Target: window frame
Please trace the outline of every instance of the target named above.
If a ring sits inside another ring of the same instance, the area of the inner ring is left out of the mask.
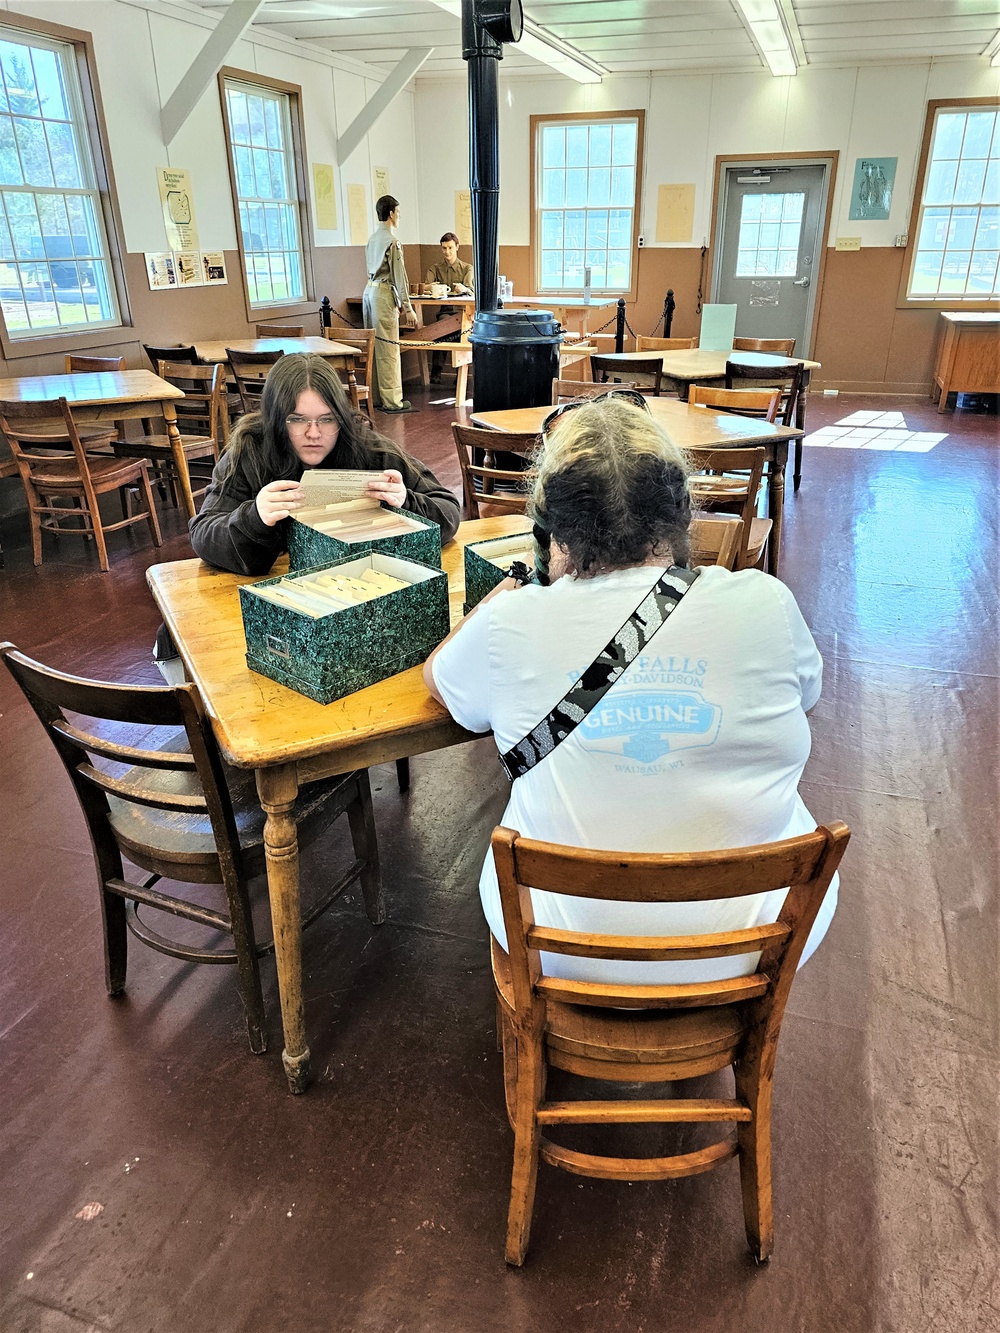
[[[240,271],[248,323],[261,322],[276,316],[312,312],[315,305],[312,253],[314,242],[307,194],[306,171],[307,157],[303,122],[301,86],[254,72],[224,66],[217,74],[237,245],[240,261]],[[238,82],[287,95],[291,138],[290,150],[295,173],[295,196],[298,208],[299,230],[302,248],[303,296],[292,301],[266,304],[252,304],[239,210],[239,194],[235,168],[226,85],[228,81]]]
[[[86,31],[7,11],[0,12],[0,26],[24,32],[26,39],[32,34],[71,46],[74,51],[80,87],[83,120],[79,128],[89,144],[92,156],[95,182],[108,249],[107,257],[110,277],[118,304],[119,322],[113,325],[95,326],[18,338],[10,336],[0,310],[0,351],[7,362],[102,347],[118,346],[133,339],[133,322],[125,277],[123,230],[113,172],[97,72],[97,65],[92,35]]]
[[[995,108],[1000,114],[1000,97],[931,99],[927,103],[926,115],[911,204],[906,248],[904,252],[896,304],[897,309],[921,309],[963,312],[995,312],[997,308],[997,297],[988,297],[972,299],[954,294],[932,298],[913,298],[909,294],[917,251],[918,227],[923,192],[930,155],[931,142],[937,111],[944,108],[959,109],[982,107]]]
[[[640,235],[644,177],[644,144],[645,110],[639,108],[630,110],[536,114],[530,115],[530,261],[533,292],[539,296],[540,228],[540,206],[538,202],[539,136],[543,126],[571,122],[582,122],[592,124],[637,121],[635,193],[633,207],[633,222],[631,240],[630,285],[627,289],[607,288],[592,288],[593,295],[607,299],[623,297],[629,302],[637,300],[639,251],[638,239]],[[540,294],[540,299],[581,298],[582,288],[563,288]]]

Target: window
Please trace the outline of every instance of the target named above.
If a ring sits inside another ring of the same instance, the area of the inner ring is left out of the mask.
[[[306,295],[298,184],[293,140],[290,95],[267,86],[224,79],[227,124],[249,302],[251,308],[303,301]]]
[[[22,340],[64,332],[117,326],[121,323],[99,189],[87,125],[75,46],[36,33],[0,26],[0,303],[8,339]]]
[[[911,225],[912,250],[906,300],[950,305],[992,301],[998,294],[998,255],[1000,251],[1000,117],[997,102],[930,103],[923,161],[915,199],[915,213]]]
[[[736,277],[792,276],[796,275],[805,196],[801,191],[781,194],[744,194],[742,201]]]
[[[532,118],[535,166],[533,186],[534,239],[534,269],[537,293],[582,292],[588,268],[594,292],[626,292],[633,287],[638,183],[640,176],[642,141],[642,112],[633,112],[607,117]]]

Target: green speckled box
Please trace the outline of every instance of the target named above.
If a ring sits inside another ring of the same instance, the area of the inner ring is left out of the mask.
[[[239,587],[249,668],[324,705],[421,663],[449,631],[448,579],[441,570],[373,551]],[[267,600],[253,591],[333,568],[339,573],[357,576],[367,569],[377,569],[407,582],[409,586],[368,601],[317,618]]]
[[[419,525],[419,530],[369,541],[346,543],[303,522],[293,516],[289,522],[288,545],[290,571],[299,571],[336,560],[374,550],[406,560],[412,560],[440,569],[441,565],[441,527],[432,520],[408,510],[382,505],[383,510],[406,518]]]
[[[516,560],[522,560],[530,569],[534,567],[534,550],[532,533],[526,532],[469,544],[464,548],[465,596],[464,610],[466,614],[504,579],[506,569]],[[499,567],[493,563],[493,558],[503,556],[504,568]]]

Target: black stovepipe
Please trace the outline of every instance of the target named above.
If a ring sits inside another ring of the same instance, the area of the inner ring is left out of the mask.
[[[476,19],[474,0],[462,0],[462,33],[463,55],[468,67],[470,146],[470,175],[476,305],[477,313],[494,311],[498,308],[499,286],[499,144],[498,121],[498,63],[502,56],[502,46]]]

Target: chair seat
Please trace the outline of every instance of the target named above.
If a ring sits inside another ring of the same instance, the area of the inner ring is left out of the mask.
[[[165,435],[151,435],[135,441],[125,442],[116,442],[115,449],[116,454],[123,457],[148,458],[172,458],[172,450],[169,437]],[[214,442],[211,436],[182,434],[180,438],[184,453],[186,458],[199,458],[214,454]]]
[[[139,469],[136,462],[117,458],[112,455],[89,455],[88,462],[91,478],[97,490],[101,491],[130,483],[138,477]],[[80,490],[83,484],[75,459],[65,460],[54,458],[41,463],[34,463],[32,469],[32,482],[42,490]]]
[[[141,806],[109,794],[110,822],[122,845],[166,861],[174,860],[188,864],[214,865],[217,857],[216,843],[207,811],[187,813]],[[248,873],[263,865],[263,832],[266,817],[258,801],[252,772],[227,768],[227,782],[232,798],[241,852]],[[201,796],[202,789],[195,772],[136,768],[114,775],[117,781],[131,787],[174,795]],[[291,814],[299,827],[300,844],[304,842],[309,821],[351,777],[342,775],[302,787]],[[159,748],[176,753],[188,751],[183,731]]]

